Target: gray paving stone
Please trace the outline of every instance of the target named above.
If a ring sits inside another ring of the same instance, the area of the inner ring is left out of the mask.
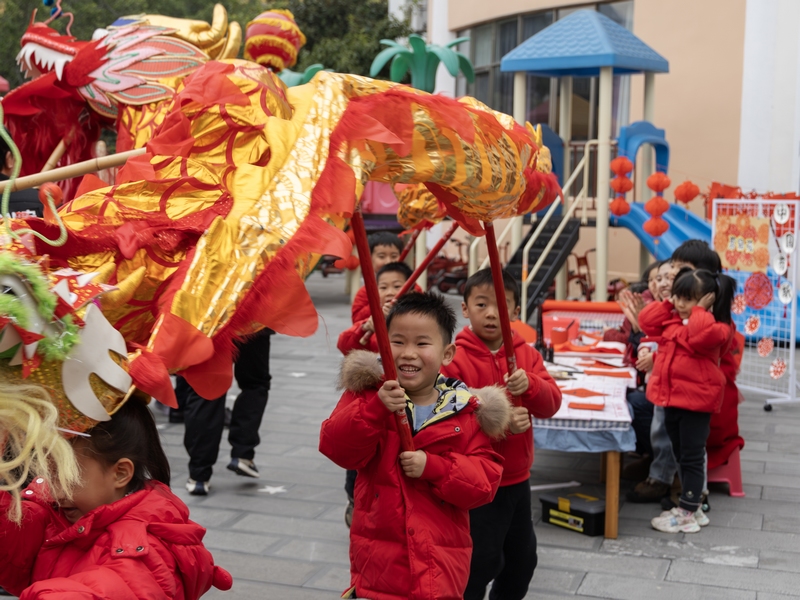
[[[281,538],[277,536],[269,536],[261,534],[251,534],[237,531],[214,529],[208,529],[203,543],[210,549],[217,550],[226,550],[261,555],[265,553],[267,549],[281,541]]]
[[[306,588],[313,588],[323,590],[328,590],[336,593],[330,597],[340,597],[342,592],[350,587],[351,581],[351,575],[348,566],[342,567],[332,567],[325,569],[319,574],[310,579],[304,586]]]
[[[774,500],[788,502],[800,503],[800,490],[784,487],[764,486],[761,497],[768,500]]]
[[[712,503],[713,510],[707,514],[712,524],[712,525],[745,529],[762,529],[763,516],[759,514],[718,509],[715,502]],[[659,515],[661,510],[659,506],[655,504],[642,504],[626,503],[620,510],[620,518],[643,519],[649,521],[654,517]]]
[[[267,599],[278,600],[332,600],[338,596],[329,591],[317,590],[292,586],[250,581],[243,578],[237,578],[234,582],[234,587],[228,593],[213,589],[203,596],[203,600],[263,600]]]
[[[745,547],[757,549],[765,549],[795,551],[800,547],[800,533],[791,533],[760,531],[748,531],[744,533],[740,530],[708,527],[698,534],[686,534],[698,537],[698,542],[715,546],[734,547]]]
[[[766,465],[765,461],[747,460],[742,459],[741,462],[741,469],[743,473],[764,473]]]
[[[546,523],[536,523],[535,530],[539,546],[555,546],[582,549],[596,549],[600,544],[602,538],[586,536],[576,532],[572,531]]]
[[[307,538],[319,540],[328,540],[347,543],[349,535],[347,528],[342,524],[321,521],[271,515],[249,514],[232,526],[234,530],[256,532],[261,532],[274,535],[292,536],[298,538]]]
[[[670,559],[682,559],[709,564],[736,565],[745,567],[757,567],[759,563],[759,551],[755,549],[736,546],[714,546],[707,543],[703,543],[696,537],[686,538],[682,541],[677,541],[673,539],[656,539],[648,537],[642,537],[624,536],[616,540],[604,540],[601,549],[605,553],[622,556],[637,556]]]
[[[349,569],[349,544],[347,540],[342,543],[323,542],[311,540],[292,540],[271,553],[272,555],[284,558],[299,559],[307,562],[318,563],[330,563],[343,565]]]
[[[699,585],[665,582],[658,582],[614,575],[595,573],[588,573],[577,591],[578,596],[586,596],[624,600],[741,600],[756,600],[756,593],[752,592],[724,589],[707,585]]]
[[[539,566],[556,570],[563,569],[585,572],[597,572],[626,574],[635,572],[639,577],[663,580],[669,567],[669,561],[660,559],[618,555],[556,548],[548,548],[547,551],[541,552],[539,556]]]
[[[760,570],[726,566],[702,564],[679,560],[674,561],[667,576],[666,580],[714,586],[731,589],[769,592],[787,595],[798,593],[798,574],[775,571],[764,571]]]
[[[782,516],[768,515],[764,517],[764,531],[773,531],[791,533],[800,533],[800,515],[791,517],[789,516]]]
[[[800,574],[800,553],[794,552],[781,552],[770,550],[763,550],[760,552],[759,565],[759,569],[786,571]],[[800,597],[800,581],[799,579],[796,594]]]
[[[584,577],[586,573],[575,571],[566,571],[562,569],[541,568],[537,567],[532,581],[528,590],[540,592],[575,593]]]
[[[232,552],[216,551],[214,555],[215,563],[223,567],[231,573],[235,581],[239,578],[246,580],[301,586],[309,579],[320,570],[320,566],[303,562],[249,554],[238,552]]]

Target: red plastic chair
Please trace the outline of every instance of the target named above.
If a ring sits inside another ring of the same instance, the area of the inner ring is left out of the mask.
[[[708,471],[708,483],[727,483],[729,486],[729,495],[733,497],[746,497],[743,489],[741,471],[740,450],[737,446],[725,463]]]

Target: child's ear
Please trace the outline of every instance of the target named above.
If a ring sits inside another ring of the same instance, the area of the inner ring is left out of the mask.
[[[443,355],[442,366],[446,366],[450,364],[453,360],[456,352],[456,346],[453,342],[445,346]]]
[[[121,489],[127,488],[134,474],[135,468],[133,462],[127,458],[121,458],[112,467],[114,479],[114,488]]]
[[[512,314],[510,316],[510,320],[513,321],[518,319],[521,312],[521,306],[517,305],[514,310]]]
[[[469,318],[467,311],[467,306],[466,302],[462,301],[461,305],[462,309],[462,316],[465,318]]]

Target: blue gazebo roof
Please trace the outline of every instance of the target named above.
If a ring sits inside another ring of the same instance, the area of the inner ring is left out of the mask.
[[[503,57],[501,61],[501,71],[508,72],[525,71],[536,75],[551,77],[572,76],[577,77],[598,76],[601,67],[612,66],[616,75],[650,72],[669,72],[669,62],[644,43],[632,33],[609,18],[593,10],[581,10],[559,20],[525,41]]]

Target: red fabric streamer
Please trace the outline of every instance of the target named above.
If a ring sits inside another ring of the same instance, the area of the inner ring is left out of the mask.
[[[179,408],[168,370],[159,356],[146,350],[142,350],[141,354],[129,363],[129,373],[136,387],[155,398],[160,402],[172,408]]]

